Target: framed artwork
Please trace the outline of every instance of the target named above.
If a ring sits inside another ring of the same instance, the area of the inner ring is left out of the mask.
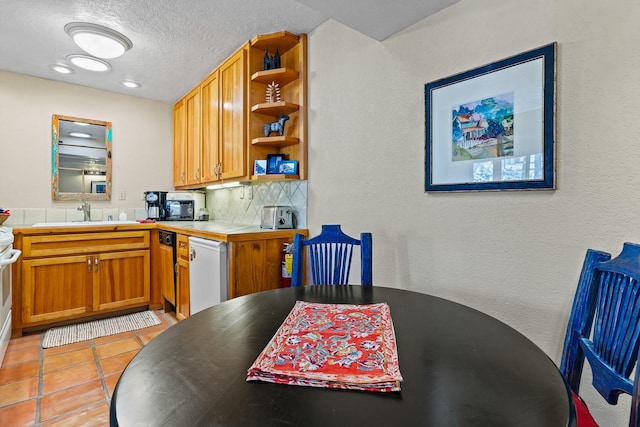
[[[425,156],[425,192],[458,191],[542,190],[555,189],[555,59],[557,42],[452,76],[425,84],[425,115],[426,133]]]
[[[102,194],[106,193],[106,181],[92,181],[91,184],[91,193],[98,194]]]
[[[292,175],[296,175],[298,172],[298,162],[295,160],[285,160],[278,162],[277,167],[277,169],[279,174]]]
[[[265,175],[267,171],[267,160],[255,160],[254,165],[254,175]]]
[[[269,174],[278,174],[278,163],[283,160],[285,160],[285,155],[281,154],[268,154],[267,157],[267,169],[266,173]]]

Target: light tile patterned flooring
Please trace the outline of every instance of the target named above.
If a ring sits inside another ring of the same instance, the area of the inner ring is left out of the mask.
[[[41,347],[44,332],[11,340],[0,370],[0,427],[34,426],[109,426],[109,405],[113,391],[122,372],[132,358],[157,335],[176,322],[174,313],[155,311],[162,323],[156,326],[68,345],[46,349]]]

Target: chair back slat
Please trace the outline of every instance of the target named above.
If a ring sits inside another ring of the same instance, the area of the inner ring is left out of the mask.
[[[611,404],[616,404],[621,393],[626,393],[632,396],[632,405],[629,426],[640,427],[638,416],[638,385],[640,374],[637,369],[640,341],[640,245],[625,243],[622,252],[615,258],[604,252],[588,250],[578,284],[567,331],[560,370],[572,390],[578,394],[584,361],[585,357],[591,366],[594,388]],[[635,369],[634,379],[630,378]]]
[[[355,239],[343,233],[338,225],[323,225],[321,234],[307,240],[300,234],[294,235],[292,286],[300,286],[302,282],[303,258],[305,253],[304,248],[308,248],[312,285],[329,284],[343,285],[348,283],[351,271],[351,266],[355,247],[360,246],[361,262],[361,285],[372,285],[372,238],[371,233],[361,233],[361,240]]]
[[[600,289],[593,337],[594,349],[616,372],[628,377],[633,369],[638,349],[638,328],[640,318],[638,314],[639,303],[638,298],[638,282],[629,277],[611,272],[603,272],[600,282]]]

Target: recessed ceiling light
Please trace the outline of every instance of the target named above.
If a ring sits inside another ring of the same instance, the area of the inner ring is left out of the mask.
[[[70,55],[66,57],[70,62],[79,67],[87,70],[101,72],[105,72],[110,70],[111,66],[107,62],[100,59],[84,55]]]
[[[91,138],[91,135],[87,133],[79,132],[70,132],[69,135],[72,136],[82,138]]]
[[[73,69],[70,68],[65,65],[59,64],[53,64],[49,66],[51,67],[50,68],[55,71],[62,74],[70,74],[74,72]]]
[[[126,51],[132,48],[133,44],[128,38],[118,32],[106,27],[97,24],[76,22],[67,24],[64,28],[66,33],[70,35],[74,41],[81,49],[94,56],[105,59],[115,58],[121,56]]]
[[[122,82],[123,85],[129,88],[138,88],[142,85],[134,81],[127,80]]]

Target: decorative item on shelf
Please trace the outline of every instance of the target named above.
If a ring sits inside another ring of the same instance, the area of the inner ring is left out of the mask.
[[[263,133],[265,137],[269,137],[272,132],[278,132],[280,136],[284,136],[284,132],[285,122],[290,118],[288,115],[282,114],[278,120],[274,122],[265,123],[263,127]]]
[[[267,172],[267,160],[255,160],[254,165],[254,175],[265,175]]]
[[[266,47],[265,50],[265,54],[263,62],[263,70],[268,70],[280,68],[280,56],[277,48],[275,54],[276,55],[270,56],[268,52],[268,47]]]
[[[266,94],[266,102],[269,103],[278,102],[281,100],[280,93],[280,88],[278,84],[274,82],[271,83],[267,85]]]
[[[277,163],[276,167],[277,173],[287,175],[296,175],[298,172],[298,162],[295,160],[282,160]]]
[[[267,174],[278,174],[278,163],[284,160],[285,160],[285,155],[281,154],[268,154],[267,157]]]

